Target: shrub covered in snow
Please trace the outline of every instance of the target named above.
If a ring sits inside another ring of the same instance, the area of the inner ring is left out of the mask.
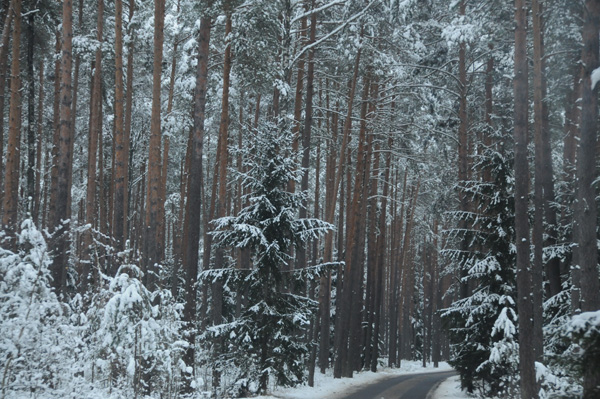
[[[51,262],[47,246],[42,234],[34,225],[32,220],[28,219],[22,223],[20,232],[17,237],[18,249],[16,253],[0,247],[0,376],[2,397],[9,398],[26,397],[61,397],[64,393],[64,381],[71,381],[75,376],[76,366],[73,361],[80,354],[81,347],[77,340],[75,327],[69,324],[69,307],[60,302],[50,287],[51,276],[48,268]]]
[[[180,306],[174,302],[169,291],[165,290],[151,292],[141,282],[142,271],[135,265],[127,264],[120,267],[115,278],[103,277],[108,285],[94,296],[89,312],[88,336],[91,358],[89,364],[94,378],[103,381],[103,386],[112,387],[131,394],[135,392],[160,394],[176,392],[180,373],[180,360],[184,343],[180,338]]]

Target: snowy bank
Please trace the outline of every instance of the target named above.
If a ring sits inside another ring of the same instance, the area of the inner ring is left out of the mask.
[[[444,381],[439,385],[431,396],[431,399],[467,399],[469,398],[468,394],[462,391],[460,387],[460,378],[458,375],[449,378]]]
[[[422,368],[422,362],[418,361],[402,361],[402,367],[393,369],[385,367],[376,373],[364,371],[366,372],[355,373],[354,378],[333,379],[332,370],[328,370],[326,374],[315,372],[315,387],[310,387],[305,385],[293,388],[278,388],[273,391],[271,396],[260,396],[254,399],[338,399],[343,397],[366,385],[400,375],[447,371],[453,369],[446,363],[441,361],[438,368],[433,368],[433,363],[428,363],[426,368]]]

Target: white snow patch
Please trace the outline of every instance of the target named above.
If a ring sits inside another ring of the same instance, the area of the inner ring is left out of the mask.
[[[327,374],[323,375],[317,371],[315,373],[315,387],[302,386],[291,388],[278,388],[272,392],[272,396],[263,396],[255,397],[255,399],[339,399],[367,385],[395,376],[407,374],[414,374],[438,372],[451,370],[452,369],[446,362],[440,362],[438,368],[433,368],[433,363],[428,363],[426,368],[422,368],[422,362],[418,361],[404,361],[403,359],[401,368],[393,369],[385,367],[380,369],[377,373],[369,372],[354,373],[354,378],[333,379],[332,370],[328,370]],[[463,397],[453,398],[460,399]]]
[[[591,88],[593,91],[596,85],[600,80],[600,68],[596,68],[591,74]]]
[[[434,392],[430,399],[467,399],[469,398],[468,394],[462,391],[460,387],[460,381],[459,376],[454,376],[447,379],[440,384]]]

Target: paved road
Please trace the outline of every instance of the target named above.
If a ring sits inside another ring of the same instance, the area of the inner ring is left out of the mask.
[[[455,370],[446,372],[440,372],[417,374],[399,376],[386,379],[363,388],[343,398],[344,399],[426,399],[429,392],[444,380],[456,374]]]

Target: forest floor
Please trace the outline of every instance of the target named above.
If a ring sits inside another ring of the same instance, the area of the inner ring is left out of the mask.
[[[334,379],[330,370],[325,374],[315,373],[315,387],[302,386],[291,388],[278,388],[274,390],[270,396],[261,396],[254,399],[340,399],[361,388],[378,382],[388,378],[403,375],[413,374],[432,373],[451,370],[453,369],[445,362],[441,362],[438,368],[434,368],[432,363],[428,363],[426,368],[422,367],[422,362],[418,361],[402,361],[402,367],[394,369],[383,367],[377,373],[369,372],[356,373],[353,378]],[[431,399],[459,399],[468,398],[468,396],[460,391],[460,383],[456,377],[451,377],[450,379],[442,383],[436,390]]]

